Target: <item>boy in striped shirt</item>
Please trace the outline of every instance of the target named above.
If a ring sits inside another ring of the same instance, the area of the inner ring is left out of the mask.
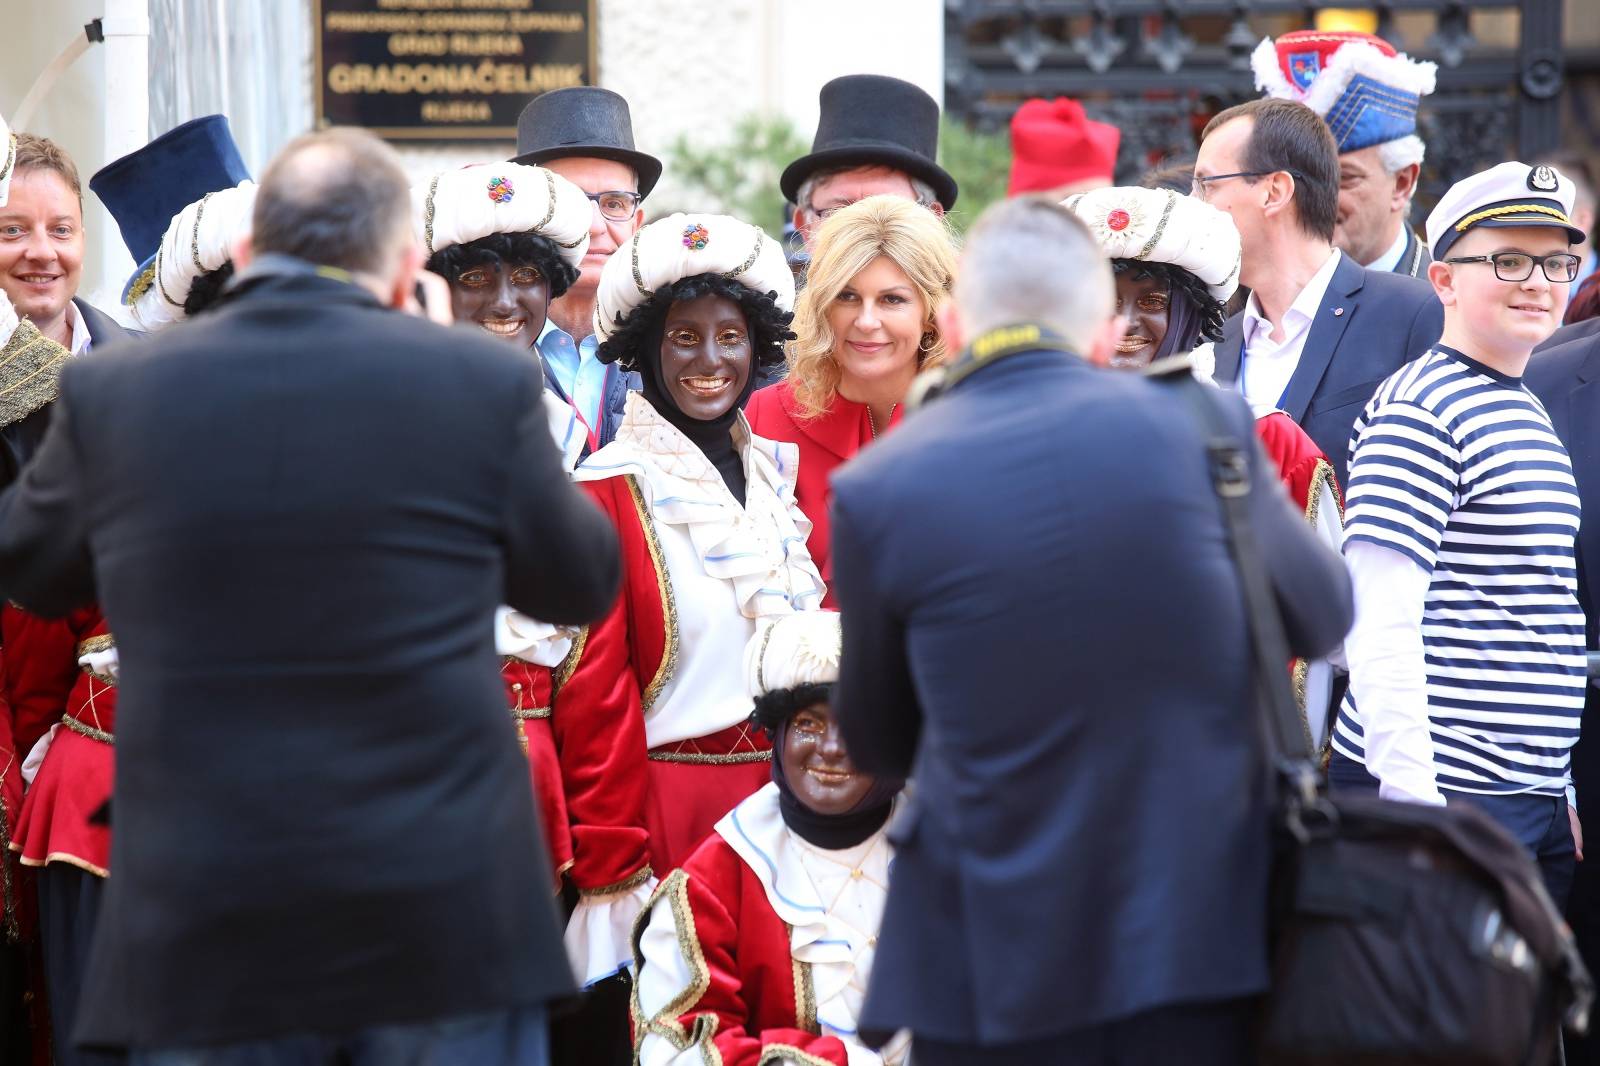
[[[1520,382],[1533,348],[1559,325],[1579,259],[1569,249],[1585,236],[1570,220],[1575,186],[1550,167],[1508,162],[1455,184],[1426,221],[1433,258],[1428,276],[1445,308],[1441,342],[1383,382],[1354,426],[1346,499],[1345,552],[1356,592],[1356,622],[1346,645],[1351,684],[1334,729],[1330,780],[1334,788],[1377,788],[1384,798],[1424,803],[1471,802],[1483,807],[1531,849],[1558,904],[1563,903],[1582,847],[1570,784],[1570,749],[1578,737],[1586,684],[1584,616],[1576,597],[1575,539],[1581,515],[1571,465],[1542,405]]]

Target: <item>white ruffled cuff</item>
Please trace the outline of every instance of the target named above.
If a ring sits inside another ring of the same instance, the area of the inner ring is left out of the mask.
[[[517,658],[534,664],[553,668],[559,666],[571,649],[576,629],[542,622],[502,605],[495,612],[495,638],[497,654]]]
[[[588,987],[632,966],[632,930],[638,915],[644,911],[657,885],[657,878],[651,876],[632,889],[602,896],[585,896],[580,899],[567,925],[564,942],[575,973],[583,986]]]

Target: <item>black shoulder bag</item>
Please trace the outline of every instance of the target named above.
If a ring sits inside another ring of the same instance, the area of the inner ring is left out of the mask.
[[[1221,411],[1222,394],[1182,371],[1163,376],[1188,396],[1206,433],[1210,469],[1247,602],[1260,705],[1277,795],[1273,815],[1276,845],[1271,932],[1272,984],[1264,1007],[1260,1049],[1263,1066],[1542,1066],[1555,1060],[1559,1024],[1584,1033],[1595,988],[1531,855],[1490,817],[1468,804],[1434,807],[1379,800],[1376,796],[1329,796],[1312,764],[1284,666],[1290,659],[1282,622],[1249,522],[1250,469],[1246,448]]]

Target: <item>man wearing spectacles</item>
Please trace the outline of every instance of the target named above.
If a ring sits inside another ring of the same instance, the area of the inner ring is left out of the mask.
[[[793,222],[809,250],[820,223],[840,209],[871,195],[890,195],[911,199],[940,216],[954,204],[959,189],[953,177],[936,163],[940,110],[931,96],[911,83],[881,75],[849,75],[829,81],[820,91],[820,116],[811,152],[790,164],[781,175],[780,186],[786,198],[796,205]]]
[[[1237,384],[1257,411],[1282,410],[1303,427],[1332,461],[1339,483],[1344,485],[1350,428],[1380,381],[1433,344],[1442,328],[1442,310],[1429,284],[1404,275],[1367,270],[1332,245],[1338,214],[1339,164],[1336,143],[1326,123],[1304,104],[1266,97],[1218,113],[1204,132],[1195,167],[1192,194],[1231,214],[1242,241],[1241,283],[1253,290],[1243,310],[1225,322],[1222,340],[1215,345],[1217,381]]]
[[[1578,599],[1576,546],[1581,484],[1547,409],[1521,380],[1535,347],[1559,325],[1579,263],[1569,248],[1585,236],[1572,222],[1573,184],[1550,167],[1507,162],[1455,184],[1426,223],[1434,260],[1428,276],[1444,307],[1444,333],[1433,349],[1383,382],[1355,425],[1347,493],[1345,553],[1356,591],[1356,624],[1346,643],[1351,683],[1335,727],[1329,777],[1335,788],[1377,789],[1384,798],[1431,804],[1469,803],[1482,807],[1530,849],[1558,906],[1567,895],[1583,845],[1573,797],[1570,751],[1578,738],[1586,691],[1585,618]]]
[[[574,87],[541,94],[527,105],[519,118],[517,162],[542,166],[570,180],[585,192],[592,204],[588,251],[580,265],[579,277],[563,296],[551,302],[545,328],[536,341],[545,369],[546,386],[571,405],[590,433],[585,455],[610,442],[620,421],[627,390],[639,387],[635,376],[598,360],[592,321],[600,273],[608,258],[644,224],[643,201],[661,176],[662,163],[635,148],[627,100],[612,91],[594,87]]]

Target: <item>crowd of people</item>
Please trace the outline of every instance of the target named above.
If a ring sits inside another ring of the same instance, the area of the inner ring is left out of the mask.
[[[1364,33],[1290,33],[1254,53],[1259,98],[1215,115],[1193,157],[1115,186],[1119,134],[1067,100],[1027,102],[1014,118],[1012,194],[955,237],[956,181],[937,163],[938,105],[897,78],[852,74],[824,85],[813,148],[782,172],[800,256],[751,221],[703,211],[650,217],[661,162],[636,146],[627,101],[594,86],[542,93],[521,114],[516,155],[407,179],[391,149],[361,130],[298,137],[253,181],[220,114],[184,123],[91,177],[136,263],[118,320],[78,297],[85,243],[79,170],[51,140],[11,133],[0,183],[0,1065],[554,1064],[1248,1064],[1268,971],[1269,798],[1247,615],[1208,461],[1208,431],[1168,378],[1197,375],[1249,449],[1249,520],[1283,620],[1304,736],[1334,793],[1482,809],[1524,845],[1585,946],[1600,947],[1600,886],[1583,878],[1579,800],[1600,777],[1577,750],[1600,605],[1600,522],[1579,526],[1583,503],[1600,508],[1600,334],[1567,306],[1590,298],[1594,186],[1577,160],[1508,161],[1451,186],[1418,232],[1409,221],[1425,149],[1415,122],[1435,69]]]

